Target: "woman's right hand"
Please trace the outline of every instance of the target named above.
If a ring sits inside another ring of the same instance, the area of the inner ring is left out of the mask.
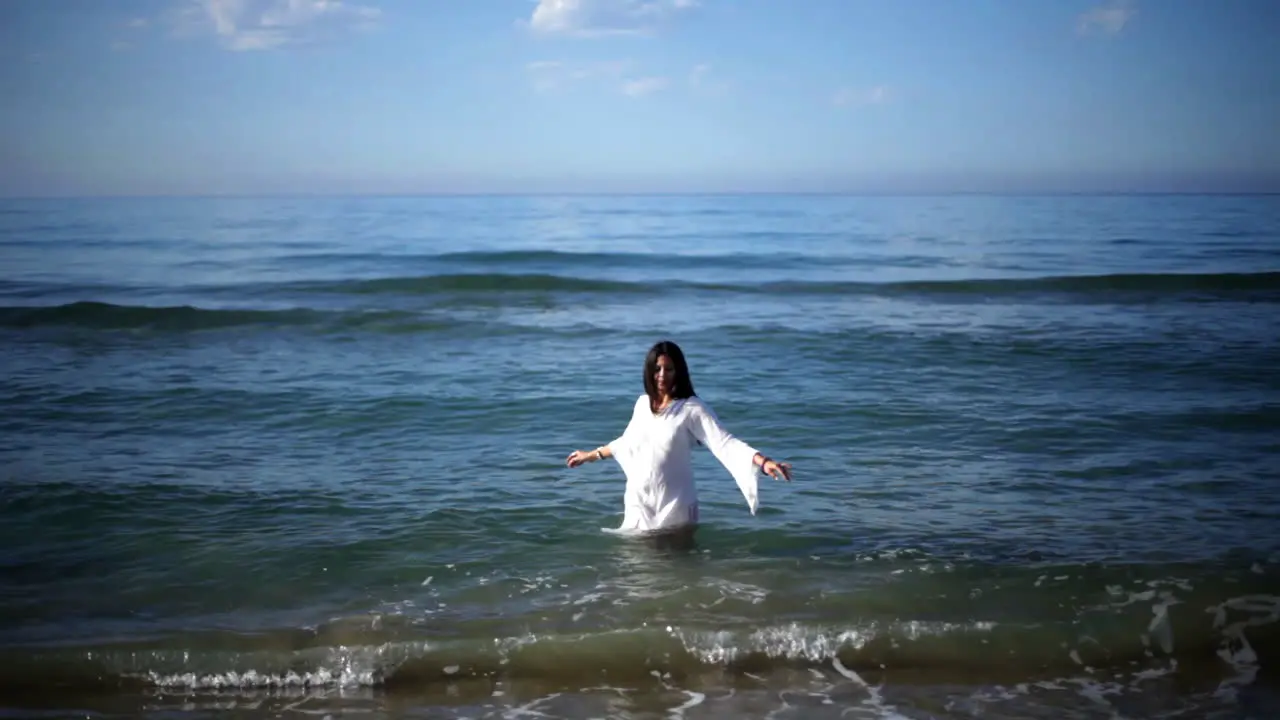
[[[595,451],[588,451],[576,450],[568,456],[566,463],[569,468],[574,468],[596,459]]]

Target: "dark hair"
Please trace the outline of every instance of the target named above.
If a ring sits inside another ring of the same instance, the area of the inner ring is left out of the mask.
[[[668,340],[656,342],[649,350],[644,362],[643,377],[644,389],[649,398],[650,410],[655,412],[660,401],[655,376],[659,357],[666,355],[674,364],[676,372],[671,397],[678,399],[686,399],[696,395],[685,358],[679,346]]]

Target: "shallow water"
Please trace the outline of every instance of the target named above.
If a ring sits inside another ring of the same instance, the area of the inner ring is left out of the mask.
[[[1280,198],[1270,197],[859,198],[855,197],[654,197],[3,201],[0,214],[0,614],[0,704],[19,717],[38,710],[165,717],[231,708],[264,715],[368,711],[436,717],[1192,717],[1274,716],[1280,606],[1280,312]],[[600,533],[620,521],[622,478],[612,462],[566,470],[564,456],[620,434],[638,392],[644,350],[664,336],[685,348],[698,392],[737,436],[796,465],[794,484],[764,484],[756,516],[708,452],[696,457],[703,520],[694,549],[666,552]]]

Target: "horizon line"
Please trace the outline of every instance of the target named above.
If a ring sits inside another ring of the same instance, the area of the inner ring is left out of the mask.
[[[1105,190],[1032,190],[840,191],[741,190],[737,191],[407,191],[308,192],[304,191],[161,193],[96,193],[0,194],[0,201],[68,200],[249,199],[299,199],[352,198],[382,199],[399,198],[582,197],[839,197],[881,197],[885,198],[928,197],[1114,197],[1280,196],[1280,188],[1271,189]]]

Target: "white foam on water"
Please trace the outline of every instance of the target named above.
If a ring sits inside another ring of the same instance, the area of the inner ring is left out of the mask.
[[[1175,673],[1177,668],[1177,662],[1174,658],[1167,667],[1161,668],[1150,668],[1136,672],[1133,676],[1131,686],[1135,686],[1144,681],[1157,679]]]
[[[1172,625],[1168,615],[1168,607],[1181,601],[1170,598],[1164,602],[1158,603],[1152,606],[1153,617],[1148,626],[1146,635],[1157,641],[1162,651],[1167,655],[1173,653],[1174,643]]]
[[[863,679],[854,671],[843,665],[838,657],[832,657],[832,665],[836,671],[868,692],[868,698],[862,702],[877,717],[887,720],[909,720],[909,718],[898,713],[893,706],[886,704],[881,694],[882,686],[872,686]],[[842,712],[842,717],[853,709],[849,708]]]
[[[1088,676],[1066,676],[1053,679],[1019,683],[1011,688],[1000,686],[975,690],[968,699],[974,703],[993,705],[1003,703],[1012,703],[999,713],[1000,717],[1018,717],[1018,704],[1025,698],[1031,698],[1048,693],[1071,693],[1085,700],[1090,704],[1104,709],[1111,720],[1128,720],[1112,702],[1113,698],[1128,696],[1139,696],[1150,690],[1142,685],[1177,672],[1178,662],[1172,658],[1163,667],[1150,667],[1130,672],[1116,672],[1111,682]],[[1067,707],[1061,699],[1049,698],[1042,702],[1052,707]],[[968,711],[970,715],[985,715],[985,710],[977,709]],[[1179,711],[1158,716],[1169,717],[1178,716]],[[1153,688],[1153,692],[1160,693],[1160,688]],[[1094,672],[1086,667],[1085,672]]]
[[[685,711],[699,705],[704,701],[706,696],[704,694],[688,690],[682,691],[691,698],[681,705],[669,710],[669,715],[674,718],[682,718]]]
[[[301,709],[300,706],[310,701],[322,699],[328,695],[327,691],[305,698],[290,704],[280,709],[281,714],[292,711],[307,714],[324,715],[328,716],[331,711],[322,709],[313,710],[305,709]]]
[[[830,661],[840,650],[859,650],[882,632],[890,632],[895,646],[899,639],[913,640],[947,635],[956,632],[989,632],[998,625],[994,622],[957,623],[914,621],[894,625],[886,629],[866,628],[814,627],[792,623],[788,625],[758,628],[752,631],[687,631],[667,625],[665,631],[680,642],[685,651],[705,664],[728,664],[744,656],[758,653],[773,658],[782,658],[822,663]]]
[[[1107,585],[1106,592],[1113,598],[1128,596],[1122,599],[1088,607],[1092,610],[1119,610],[1133,604],[1151,602],[1152,617],[1143,633],[1139,634],[1139,640],[1148,649],[1145,654],[1148,658],[1156,657],[1150,649],[1153,643],[1166,655],[1172,655],[1175,645],[1173,626],[1169,614],[1169,607],[1184,603],[1167,587],[1189,592],[1194,589],[1190,582],[1181,578],[1173,577],[1146,581],[1146,590],[1127,592],[1121,585]]]
[[[1156,590],[1149,590],[1140,592],[1130,592],[1127,601],[1111,605],[1116,608],[1122,608],[1130,604],[1141,602],[1146,602],[1154,599],[1156,595]]]
[[[768,656],[824,662],[842,648],[861,648],[873,637],[870,633],[856,629],[836,630],[819,630],[792,624],[785,626],[761,628],[744,635],[728,631],[686,633],[678,629],[668,627],[668,633],[680,640],[686,651],[708,664],[730,663],[742,655],[762,653]]]
[[[778,708],[772,710],[765,716],[765,720],[770,720],[779,714],[791,709],[793,708],[786,700],[786,692],[784,691],[778,694],[779,700],[781,704]]]
[[[527,645],[533,644],[539,641],[539,637],[535,633],[529,632],[522,636],[513,636],[498,638],[494,638],[494,645],[498,648],[499,662],[500,665],[509,665],[511,652]]]
[[[608,685],[599,685],[590,687],[580,688],[579,692],[591,692],[596,691],[613,693],[625,699],[629,691],[626,689],[616,687]]]
[[[210,690],[291,689],[334,688],[346,690],[376,686],[382,682],[382,672],[404,660],[424,654],[432,645],[424,641],[416,641],[366,646],[340,646],[314,649],[300,653],[296,659],[305,659],[315,667],[307,670],[262,670],[251,667],[246,669],[169,672],[155,669],[135,672],[122,672],[124,676],[141,678],[162,689]],[[238,662],[250,665],[253,656],[242,656]],[[184,655],[183,664],[190,662],[190,658]]]
[[[1079,686],[1077,693],[1081,696],[1109,710],[1111,720],[1126,720],[1106,697],[1109,695],[1122,695],[1124,691],[1124,686],[1117,683],[1107,683],[1092,679],[1084,678],[1071,678],[1064,681]]]
[[[975,631],[990,632],[999,624],[994,621],[976,621],[964,623],[918,621],[915,620],[894,625],[894,630],[910,640],[917,640],[923,638],[948,634],[958,631]]]
[[[554,693],[547,696],[536,699],[524,705],[513,708],[509,708],[504,711],[502,717],[508,720],[515,720],[516,718],[531,717],[552,717],[534,708],[558,697],[561,693]]]
[[[1234,676],[1226,678],[1220,682],[1216,694],[1219,698],[1234,700],[1238,695],[1239,688],[1252,685],[1260,669],[1257,656],[1245,634],[1246,628],[1274,623],[1280,620],[1280,597],[1268,595],[1249,595],[1230,599],[1216,606],[1211,606],[1205,610],[1214,615],[1213,626],[1222,632],[1223,640],[1217,653],[1219,657],[1235,671]],[[1229,610],[1251,614],[1246,619],[1229,624],[1227,623]]]
[[[513,579],[523,583],[522,587],[519,592],[523,595],[541,590],[555,589],[557,582],[551,575],[538,575],[531,579],[520,577]]]
[[[832,664],[836,671],[845,677],[851,680],[865,688],[870,686],[856,673],[852,670],[845,667],[838,657],[832,658]]]
[[[914,570],[921,573],[930,574],[950,572],[954,570],[954,565],[948,562],[941,562],[935,567],[934,563],[927,560],[917,560],[919,564]]]
[[[719,591],[723,599],[729,599],[746,601],[755,604],[760,604],[770,594],[767,589],[755,585],[724,579],[712,579],[704,584]]]
[[[901,558],[908,559],[914,557],[918,560],[923,557],[927,558],[926,554],[919,550],[911,548],[898,548],[862,553],[855,556],[855,562],[871,562],[887,560],[895,560]]]
[[[1146,581],[1146,585],[1153,588],[1168,587],[1174,587],[1189,593],[1194,589],[1189,580],[1182,578],[1171,577]]]
[[[375,685],[375,671],[371,669],[354,669],[345,667],[335,671],[322,667],[310,672],[260,673],[254,670],[202,674],[192,673],[161,674],[150,671],[144,675],[155,687],[166,689],[203,690],[262,688],[308,688],[332,686],[357,687]]]

